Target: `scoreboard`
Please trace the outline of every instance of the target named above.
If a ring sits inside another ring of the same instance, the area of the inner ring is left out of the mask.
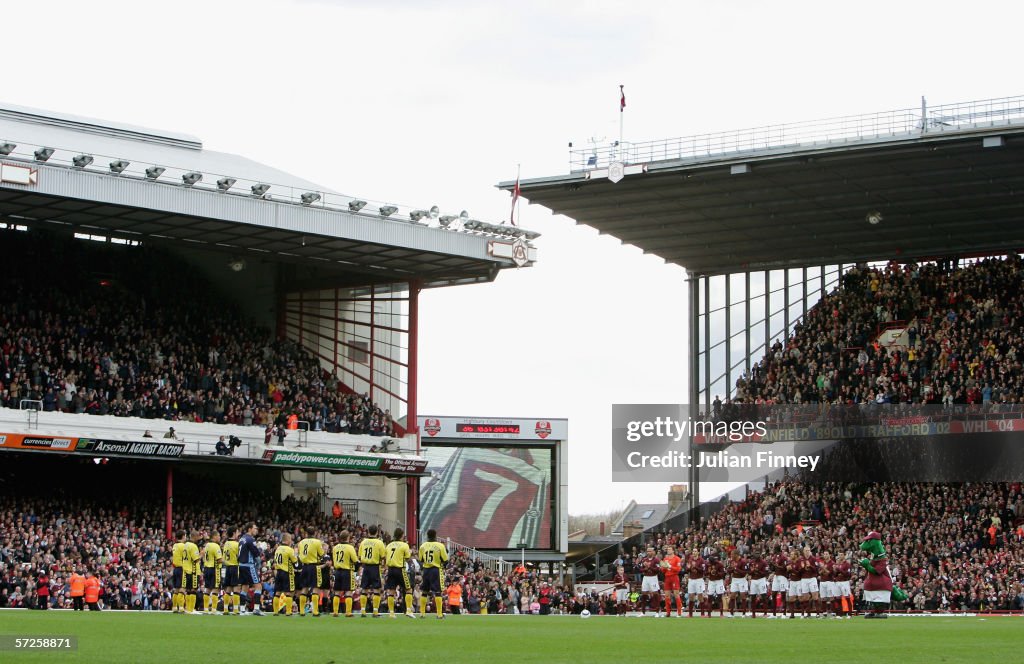
[[[519,418],[438,417],[425,416],[418,418],[422,444],[429,445],[431,440],[457,439],[502,439],[512,441],[563,441],[568,439],[568,423],[566,419]]]
[[[481,550],[525,549],[565,553],[567,549],[567,456],[568,424],[566,419],[533,418],[423,417],[418,419],[422,455],[427,459],[430,478],[421,482],[418,523],[421,529],[435,528],[439,535]]]

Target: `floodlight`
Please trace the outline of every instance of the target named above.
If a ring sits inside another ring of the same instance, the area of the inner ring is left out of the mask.
[[[447,228],[455,221],[460,218],[452,215],[444,215],[439,218],[439,223],[442,228]]]
[[[54,154],[55,150],[51,148],[44,148],[46,147],[35,150],[34,155],[35,159],[41,162],[45,162]]]
[[[379,208],[379,213],[381,217],[388,217],[397,212],[398,208],[396,206],[386,205]]]
[[[459,218],[464,222],[470,219],[467,211],[463,209],[460,213]]]
[[[361,200],[357,199],[354,199],[349,202],[348,206],[351,212],[358,212],[367,204],[366,201]]]
[[[160,177],[166,170],[164,167],[156,166],[152,166],[145,169],[146,178],[154,181]]]
[[[217,180],[217,186],[220,191],[225,192],[229,190],[237,181],[235,178],[224,177]]]
[[[116,160],[109,163],[109,167],[111,172],[115,174],[119,174],[123,172],[130,164],[130,162],[123,160]]]
[[[253,196],[258,198],[262,198],[267,192],[271,187],[271,185],[260,183],[262,184],[251,185],[251,191]]]
[[[429,214],[426,210],[414,210],[408,215],[412,221],[418,221]]]
[[[311,205],[321,199],[321,194],[314,192],[306,192],[301,195],[301,203],[307,206]]]
[[[184,185],[190,187],[194,185],[198,182],[202,180],[203,176],[201,173],[195,172],[189,172],[181,176]]]
[[[84,168],[88,166],[94,162],[94,156],[84,154],[80,154],[72,158],[73,167],[80,168]]]
[[[8,156],[17,146],[17,145],[9,142],[5,142],[0,145],[0,155],[4,156]]]
[[[866,219],[870,225],[876,225],[880,223],[883,218],[882,214],[878,211],[873,211],[866,214]]]
[[[428,213],[431,219],[437,219],[439,216],[439,210],[438,206],[434,205],[430,209]]]

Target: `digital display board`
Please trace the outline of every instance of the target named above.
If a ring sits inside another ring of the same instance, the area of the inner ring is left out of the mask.
[[[495,434],[520,434],[520,425],[509,423],[488,424],[470,423],[456,423],[456,433]]]
[[[420,452],[427,460],[431,478],[421,483],[419,523],[422,530],[434,528],[440,537],[480,549],[550,549],[553,545],[552,533],[555,450],[553,446],[499,446],[491,444],[428,445],[425,440]]]

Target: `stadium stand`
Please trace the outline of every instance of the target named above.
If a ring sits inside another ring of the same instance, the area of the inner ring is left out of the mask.
[[[720,416],[730,404],[913,404],[1018,411],[1024,398],[1024,372],[1021,365],[1024,264],[1018,254],[969,262],[950,259],[929,263],[887,264],[883,269],[861,265],[844,274],[841,286],[808,311],[785,343],[777,343],[736,385],[735,397],[713,407],[713,416]],[[754,546],[766,553],[808,547],[817,552],[854,553],[867,530],[882,530],[888,537],[893,572],[910,596],[904,607],[919,610],[1024,610],[1024,496],[1020,482],[983,484],[804,482],[791,478],[725,507],[698,525],[678,532],[655,526],[645,536],[660,547],[669,544],[688,550],[748,553]],[[827,454],[820,477],[841,477],[852,447],[846,445]],[[639,537],[622,549],[616,561],[638,578]],[[883,336],[896,327],[900,334]],[[879,515],[870,523],[865,514]]]
[[[93,569],[103,584],[103,607],[118,610],[165,610],[171,607],[171,542],[165,538],[162,527],[164,502],[151,468],[138,464],[96,465],[90,459],[63,463],[28,459],[4,468],[0,479],[0,608],[38,608],[37,583],[41,572],[46,573],[51,590],[47,604],[52,608],[71,607],[68,579],[73,571]],[[269,556],[286,532],[296,537],[305,529],[321,534],[329,546],[338,542],[341,530],[349,530],[356,545],[366,534],[368,525],[344,515],[339,518],[323,513],[318,502],[292,499],[278,500],[263,492],[233,488],[200,476],[180,476],[176,501],[176,527],[206,533],[217,531],[227,538],[231,530],[255,518],[262,527],[256,543]],[[472,613],[529,611],[547,587],[550,611],[565,611],[572,594],[567,587],[547,583],[535,568],[515,568],[502,575],[466,550],[453,548],[445,578],[462,581],[464,608]],[[263,571],[265,605],[271,601],[270,582],[273,575],[268,564]],[[389,532],[378,524],[388,542]]]
[[[883,269],[860,266],[844,274],[841,287],[813,307],[784,344],[779,343],[737,383],[735,401],[752,403],[849,403],[986,404],[990,403],[1019,404],[1024,400],[1024,375],[1019,354],[1024,346],[1024,292],[1021,288],[1022,262],[1019,255],[988,259],[961,266],[954,260],[925,264],[891,262]],[[884,346],[878,341],[884,329],[899,326],[905,330],[904,344]]]
[[[213,292],[212,285],[172,255],[158,248],[98,245],[42,232],[24,233],[4,232],[5,260],[0,272],[5,287],[0,295],[0,407],[19,408],[25,399],[41,401],[43,410],[251,426],[287,426],[289,417],[309,423],[311,430],[384,436],[395,435],[395,421],[364,395],[345,393],[313,359],[291,342],[275,340],[270,332],[248,323]]]
[[[362,398],[333,389],[313,359],[247,324],[209,295],[210,286],[157,248],[70,248],[70,241],[32,234],[9,236],[9,259],[0,268],[6,287],[0,297],[0,405],[17,408],[21,399],[41,399],[44,410],[254,425],[281,423],[292,413],[326,431],[340,430],[342,417],[357,431],[387,433],[387,415]],[[1024,396],[1024,373],[1018,353],[1022,345],[1022,260],[1013,256],[958,265],[957,261],[855,268],[843,276],[842,286],[811,309],[785,344],[778,344],[737,384],[736,401],[752,403],[821,403],[1020,404]],[[893,573],[910,596],[905,607],[923,610],[1024,610],[1024,492],[1020,483],[964,484],[803,482],[789,479],[725,507],[695,528],[648,533],[658,546],[745,553],[755,546],[768,553],[792,546],[836,553],[854,552],[866,529],[883,529],[890,547]],[[161,531],[163,500],[141,478],[135,487],[121,473],[68,484],[33,465],[38,472],[5,472],[0,500],[0,606],[35,606],[39,572],[49,573],[52,607],[68,604],[67,575],[79,565],[97,569],[105,585],[104,605],[111,608],[169,609],[169,545]],[[214,491],[212,484],[179,485],[175,510],[179,528],[224,532],[259,515],[261,548],[272,550],[283,534],[313,528],[332,545],[343,527],[362,537],[365,524],[326,516],[314,502],[270,499],[266,494]],[[582,595],[523,566],[503,575],[459,551],[452,556],[446,575],[462,580],[464,606],[469,612],[548,613],[615,610],[596,594]],[[905,340],[888,346],[878,339],[894,325],[902,328]],[[623,550],[619,560],[632,575],[639,550]],[[130,505],[102,491],[116,480],[119,495],[134,495]],[[91,274],[92,280],[72,281],[68,274]]]
[[[75,569],[93,568],[104,583],[106,608],[161,609],[170,608],[170,543],[164,536],[162,525],[164,500],[150,472],[142,466],[126,468],[97,465],[88,460],[66,464],[30,460],[6,469],[0,477],[3,494],[0,498],[0,607],[36,606],[35,583],[40,571],[47,571],[53,590],[50,601],[53,606],[70,605],[65,586],[68,575]],[[347,529],[360,539],[365,533],[365,525],[344,516],[338,520],[321,512],[318,502],[292,499],[276,500],[265,492],[228,489],[221,484],[201,478],[180,477],[175,522],[187,530],[227,532],[255,518],[265,525],[258,540],[263,551],[272,551],[285,531],[297,534],[302,527],[322,532],[329,541],[336,542],[341,529]]]
[[[957,485],[914,483],[858,484],[828,483],[812,484],[789,480],[730,504],[695,528],[679,532],[667,531],[650,533],[659,547],[669,544],[687,550],[730,552],[734,549],[745,555],[755,546],[768,553],[794,548],[835,553],[855,552],[866,531],[877,528],[887,534],[893,573],[910,596],[908,606],[921,610],[1022,610],[1024,603],[1021,569],[1024,564],[1024,494],[1020,483]],[[637,574],[634,563],[641,552],[634,546],[620,555],[627,572]],[[870,521],[865,514],[879,515]]]

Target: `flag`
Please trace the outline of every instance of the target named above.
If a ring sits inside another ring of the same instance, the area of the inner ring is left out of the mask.
[[[514,226],[516,225],[515,216],[516,206],[521,194],[521,190],[519,180],[519,176],[517,173],[517,178],[512,193],[512,201],[510,219],[510,223]]]
[[[620,85],[620,113],[624,111],[625,106],[626,108],[626,99],[624,93],[624,85]]]

